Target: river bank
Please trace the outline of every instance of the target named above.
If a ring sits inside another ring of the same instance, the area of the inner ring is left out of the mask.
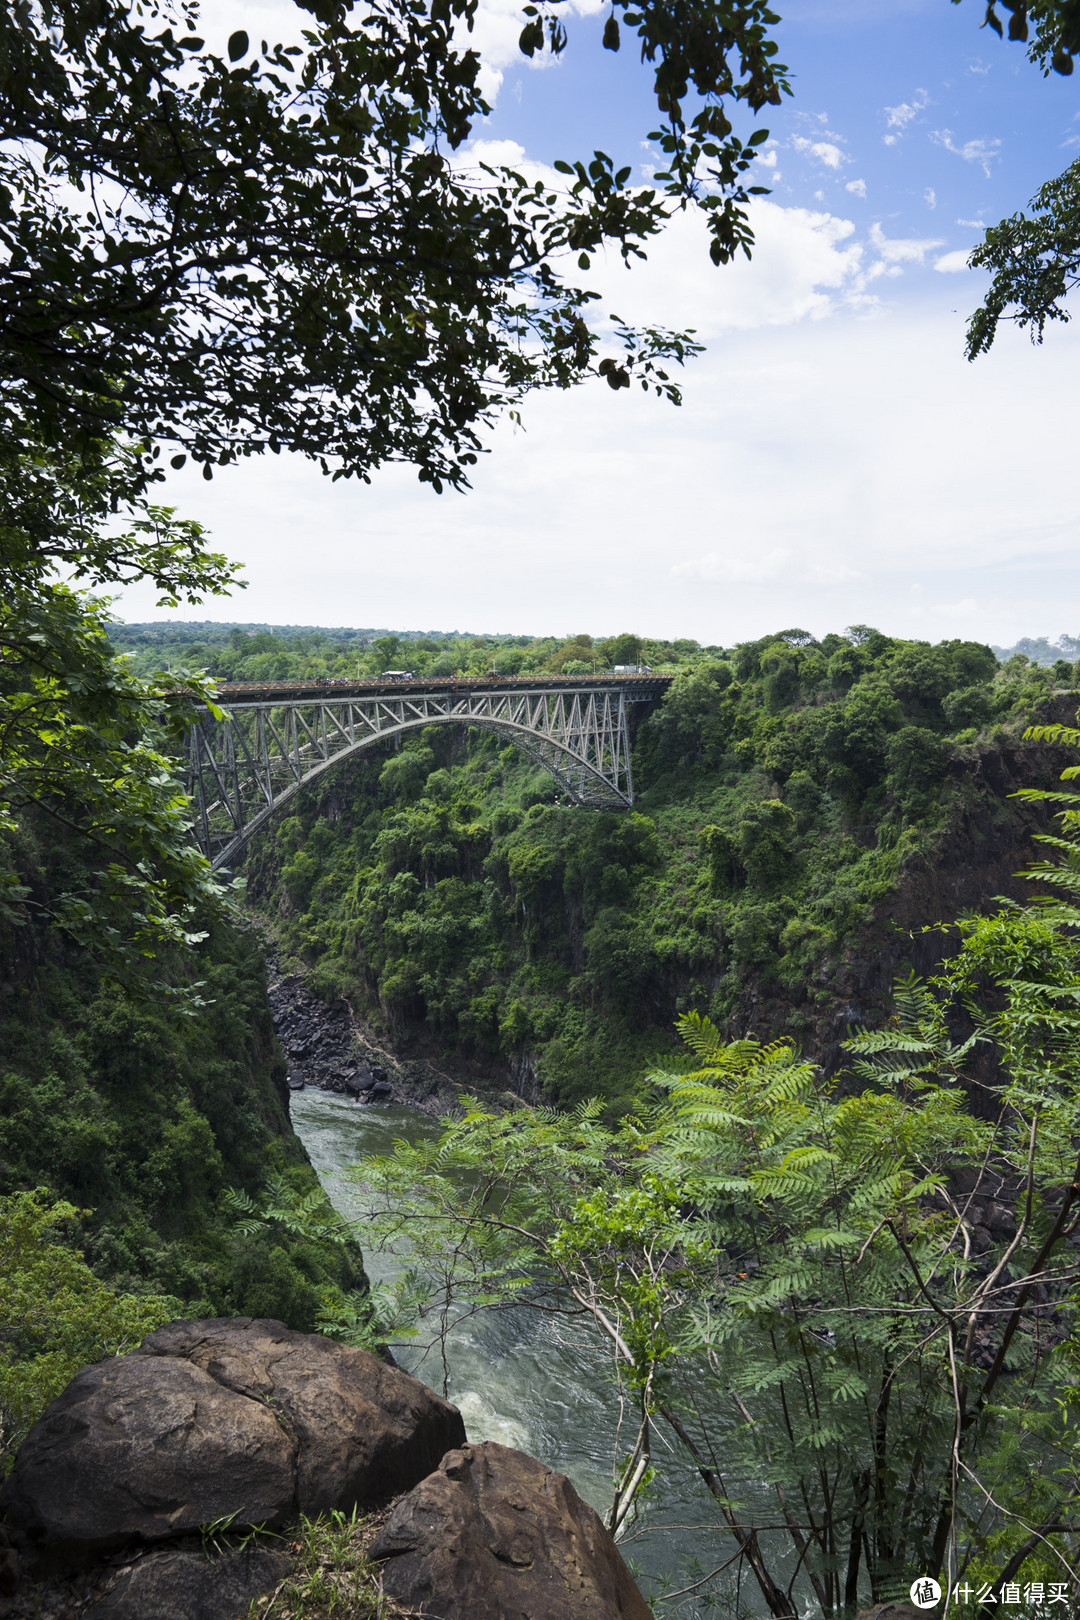
[[[302,974],[284,972],[273,956],[267,956],[268,999],[276,1035],[287,1063],[287,1083],[291,1093],[309,1087],[366,1103],[376,1102],[412,1108],[435,1119],[455,1109],[461,1087],[450,1075],[423,1061],[403,1061],[362,1023],[344,998],[327,1004],[308,987]]]

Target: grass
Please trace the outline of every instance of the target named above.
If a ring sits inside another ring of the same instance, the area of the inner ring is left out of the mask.
[[[245,1620],[408,1620],[409,1614],[382,1594],[379,1566],[372,1561],[368,1552],[389,1511],[361,1517],[355,1510],[350,1516],[338,1510],[311,1520],[303,1516],[287,1535],[286,1546],[294,1560],[292,1571],[273,1592],[253,1601]]]

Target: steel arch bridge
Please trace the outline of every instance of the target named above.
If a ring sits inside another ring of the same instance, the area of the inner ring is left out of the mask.
[[[348,757],[384,739],[433,724],[475,725],[506,737],[553,776],[575,804],[620,810],[633,804],[630,750],[629,704],[658,699],[671,677],[640,675],[595,678],[549,678],[541,680],[301,682],[219,686],[223,719],[201,709],[190,735],[186,787],[194,803],[196,842],[215,870],[228,866],[249,838],[300,790]]]

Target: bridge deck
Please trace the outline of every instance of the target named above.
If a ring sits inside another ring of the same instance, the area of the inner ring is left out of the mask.
[[[217,693],[221,702],[286,702],[302,698],[338,696],[393,696],[453,692],[476,694],[492,691],[519,690],[523,691],[616,690],[623,692],[629,701],[656,701],[674,680],[674,674],[649,672],[648,674],[583,676],[577,675],[552,675],[413,678],[388,680],[382,677],[318,679],[276,682],[217,682]]]
[[[649,673],[618,675],[413,679],[409,677],[218,684],[216,695],[221,707],[202,708],[189,736],[188,789],[194,802],[196,840],[215,868],[225,866],[258,828],[299,790],[354,753],[390,737],[439,724],[477,726],[505,737],[554,777],[573,803],[597,809],[619,809],[633,805],[629,706],[658,700],[673,676]]]

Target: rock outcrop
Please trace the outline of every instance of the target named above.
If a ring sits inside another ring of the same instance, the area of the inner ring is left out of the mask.
[[[383,1591],[406,1610],[439,1615],[444,1620],[558,1620],[650,1620],[650,1613],[606,1528],[565,1477],[524,1454],[492,1442],[451,1449],[434,1472],[398,1503],[372,1547],[372,1556],[383,1561]]]
[[[353,1097],[362,1102],[384,1102],[398,1100],[388,1070],[361,1043],[346,1001],[340,1000],[327,1004],[310,992],[299,975],[273,979],[268,991],[276,1032],[288,1064],[288,1085],[291,1091],[311,1085]]]
[[[120,1569],[110,1587],[93,1603],[92,1615],[99,1620],[175,1620],[232,1620],[246,1614],[252,1601],[279,1583],[288,1573],[292,1561],[288,1552],[253,1546],[231,1549],[209,1559],[199,1548],[167,1548],[151,1551]]]
[[[365,1600],[380,1606],[379,1574],[366,1559],[381,1563],[382,1593],[403,1613],[469,1620],[648,1620],[651,1615],[606,1528],[565,1477],[532,1458],[495,1443],[469,1445],[459,1412],[416,1380],[369,1354],[262,1319],[175,1321],[151,1335],[134,1353],[83,1369],[26,1438],[0,1495],[0,1544],[11,1534],[30,1569],[3,1611],[24,1620],[43,1613],[65,1620],[90,1612],[110,1620],[237,1620],[264,1593],[286,1593],[308,1553],[302,1519],[338,1510],[383,1510],[386,1515],[343,1526],[363,1569]],[[292,1529],[283,1537],[232,1534],[257,1525]],[[14,1556],[6,1567],[5,1604],[17,1582]]]
[[[176,1322],[156,1331],[133,1353],[84,1368],[47,1411],[23,1444],[0,1499],[8,1524],[42,1561],[72,1566],[124,1545],[160,1542],[216,1521],[277,1527],[299,1515],[379,1506],[424,1479],[447,1450],[466,1439],[460,1413],[418,1381],[367,1352],[288,1329],[278,1322],[235,1319]]]
[[[299,974],[280,976],[274,972],[267,990],[275,1029],[288,1065],[287,1090],[297,1091],[312,1087],[349,1097],[361,1104],[390,1103],[410,1106],[435,1117],[455,1112],[462,1084],[427,1061],[405,1061],[379,1046],[342,998],[328,1003],[314,993]]]

